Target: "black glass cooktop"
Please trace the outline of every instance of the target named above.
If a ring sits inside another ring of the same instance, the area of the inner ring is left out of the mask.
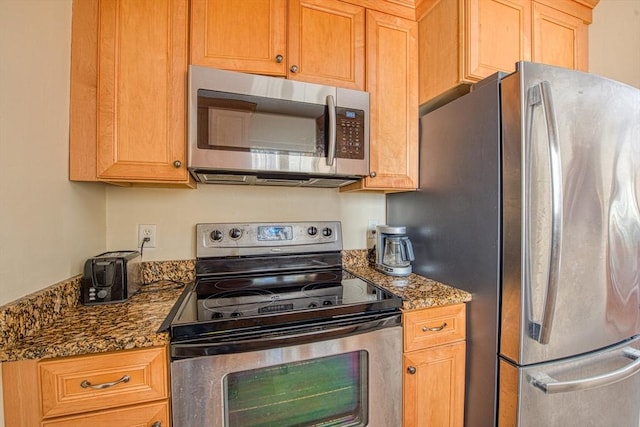
[[[186,339],[207,336],[226,335],[273,328],[289,324],[319,324],[338,318],[354,317],[398,311],[402,303],[401,298],[385,290],[353,276],[339,268],[323,270],[272,274],[242,275],[227,277],[202,277],[193,284],[187,287],[176,305],[174,315],[169,327],[172,340]]]

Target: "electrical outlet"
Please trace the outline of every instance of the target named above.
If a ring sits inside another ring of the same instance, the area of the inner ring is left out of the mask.
[[[156,224],[138,224],[138,248],[142,247],[142,244],[145,238],[149,238],[150,241],[144,242],[144,248],[156,248]]]
[[[367,234],[367,239],[375,239],[376,226],[378,225],[378,221],[376,220],[370,220],[368,221]]]

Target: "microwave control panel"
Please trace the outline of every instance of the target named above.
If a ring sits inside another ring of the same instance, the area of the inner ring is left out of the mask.
[[[338,107],[336,109],[336,158],[359,159],[364,159],[364,111],[361,110]]]

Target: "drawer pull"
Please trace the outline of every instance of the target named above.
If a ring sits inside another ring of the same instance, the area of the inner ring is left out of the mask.
[[[103,389],[112,387],[120,383],[126,383],[130,381],[130,377],[129,375],[125,375],[117,381],[105,383],[93,385],[88,381],[87,380],[83,380],[80,385],[82,388]]]
[[[423,332],[437,332],[441,331],[445,328],[447,327],[447,323],[445,321],[441,326],[429,328],[430,327],[424,326],[422,329]]]

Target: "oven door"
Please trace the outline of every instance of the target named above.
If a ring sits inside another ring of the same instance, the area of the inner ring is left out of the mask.
[[[320,339],[302,344],[245,352],[220,354],[173,360],[171,364],[173,425],[184,427],[214,426],[218,427],[295,426],[364,426],[381,427],[401,425],[402,415],[402,329],[398,323],[380,328],[379,322],[370,331],[360,326],[357,333],[337,338]],[[202,352],[207,354],[207,345],[202,343]],[[176,351],[178,345],[172,345],[172,351]]]

